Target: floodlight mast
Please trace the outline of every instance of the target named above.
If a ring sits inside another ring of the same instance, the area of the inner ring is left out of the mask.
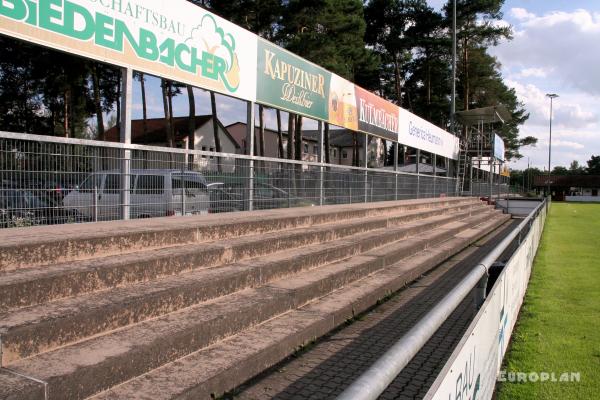
[[[553,107],[553,99],[554,99],[560,96],[554,93],[550,93],[545,95],[550,99],[550,107],[549,130],[549,141],[548,160],[547,185],[547,191],[546,195],[550,195],[551,197],[550,187],[551,165],[551,152],[552,130]]]
[[[451,133],[456,135],[455,121],[456,115],[456,73],[457,39],[457,15],[456,0],[453,0],[453,19],[452,26],[453,24],[452,33],[452,82],[451,105],[451,111],[450,115],[451,125]]]

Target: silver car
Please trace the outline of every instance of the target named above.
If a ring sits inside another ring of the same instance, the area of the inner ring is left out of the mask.
[[[210,199],[204,176],[197,172],[166,169],[131,170],[130,181],[130,218],[143,218],[178,215],[203,214],[209,211]],[[108,220],[119,219],[121,214],[121,190],[122,174],[117,170],[95,172],[89,175],[82,184],[65,196],[62,203],[66,209],[73,209],[91,220]]]

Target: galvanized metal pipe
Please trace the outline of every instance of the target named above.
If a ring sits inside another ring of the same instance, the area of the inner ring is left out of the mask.
[[[132,90],[133,72],[131,68],[121,68],[121,90],[120,141],[122,144],[131,145],[132,107]],[[120,169],[121,177],[120,199],[121,219],[126,220],[130,219],[130,213],[131,195],[130,191],[131,169],[131,150],[126,147],[123,152],[123,156]]]
[[[374,400],[379,397],[402,370],[435,333],[448,317],[488,272],[489,268],[521,232],[538,214],[540,209],[545,206],[546,201],[544,201],[506,237],[451,291],[408,332],[342,393],[336,399],[341,400]]]

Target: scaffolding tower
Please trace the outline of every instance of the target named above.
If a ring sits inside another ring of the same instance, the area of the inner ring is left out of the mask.
[[[457,112],[457,122],[463,127],[460,139],[460,149],[458,165],[457,193],[473,196],[487,196],[491,199],[494,193],[500,194],[501,170],[505,157],[501,155],[504,151],[499,149],[496,139],[498,127],[511,120],[511,115],[503,104]]]

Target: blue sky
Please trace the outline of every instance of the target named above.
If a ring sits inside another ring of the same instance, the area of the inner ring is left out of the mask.
[[[521,136],[536,136],[539,141],[536,147],[522,149],[523,159],[511,163],[511,167],[521,169],[527,166],[528,156],[533,166],[547,169],[549,136],[549,100],[545,97],[545,93],[557,93],[560,97],[554,100],[554,111],[552,141],[552,167],[559,165],[568,166],[574,159],[583,165],[593,155],[600,155],[600,72],[600,0],[588,0],[562,1],[558,0],[507,0],[503,7],[503,23],[511,25],[514,32],[514,39],[502,43],[490,51],[501,63],[503,76],[508,86],[514,88],[531,117],[521,129]],[[441,0],[428,0],[429,4],[436,9],[446,2]]]

